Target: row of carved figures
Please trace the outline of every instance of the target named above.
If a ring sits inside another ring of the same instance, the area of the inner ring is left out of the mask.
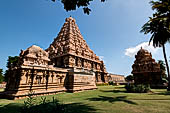
[[[21,83],[24,84],[30,85],[31,84],[37,84],[41,85],[39,84],[53,83],[60,84],[64,82],[64,80],[65,74],[56,73],[54,72],[42,71],[38,72],[37,70],[33,71],[35,70],[31,70],[31,73],[30,71],[26,71],[22,70],[24,71],[22,76]]]

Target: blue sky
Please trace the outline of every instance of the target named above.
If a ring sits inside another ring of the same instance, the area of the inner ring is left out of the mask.
[[[90,15],[85,15],[81,9],[75,10],[77,11],[66,12],[63,8],[62,4],[58,2],[54,3],[49,0],[0,0],[0,68],[6,69],[6,63],[8,56],[12,56],[19,55],[21,49],[25,49],[24,50],[34,44],[39,46],[44,49],[46,49],[57,35],[65,21],[65,19],[71,15],[76,21],[83,36],[87,43],[94,52],[104,60],[106,67],[108,72],[119,74],[127,75],[131,73],[132,69],[131,67],[134,61],[134,55],[138,49],[142,46],[152,52],[153,56],[156,60],[163,59],[162,53],[162,49],[155,49],[152,47],[148,47],[147,43],[151,35],[145,35],[140,32],[142,25],[147,21],[149,16],[151,16],[153,12],[149,3],[150,0],[108,0],[104,3],[100,3],[99,0],[95,0],[91,3],[90,7],[92,11]],[[170,53],[169,44],[167,44],[166,47],[168,59],[169,60]]]

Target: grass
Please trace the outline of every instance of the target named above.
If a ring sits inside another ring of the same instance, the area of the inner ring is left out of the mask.
[[[0,88],[0,92],[4,91],[4,89],[2,88]]]
[[[152,90],[152,93],[126,93],[124,88],[122,87],[124,86],[98,86],[98,89],[96,90],[87,91],[75,93],[63,93],[55,95],[49,95],[45,97],[48,99],[52,99],[52,97],[56,97],[61,103],[68,105],[69,113],[170,113],[170,92],[168,92],[164,89],[156,89]],[[23,103],[25,99],[19,100],[14,100],[0,99],[0,113],[18,113],[23,105]],[[36,97],[37,100],[40,100],[40,97]]]

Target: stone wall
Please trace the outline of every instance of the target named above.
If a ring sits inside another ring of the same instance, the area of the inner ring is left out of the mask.
[[[5,92],[2,94],[11,98],[18,98],[22,97],[27,96],[30,91],[34,92],[36,96],[37,95],[49,94],[54,93],[66,91],[70,91],[72,92],[76,91],[92,89],[96,89],[96,82],[106,82],[107,72],[103,61],[101,61],[97,55],[90,49],[86,42],[83,38],[77,25],[75,21],[76,20],[71,17],[65,19],[66,20],[58,35],[50,45],[45,51],[38,46],[34,45],[25,50],[21,50],[17,66],[13,67],[9,69],[8,80]]]
[[[111,72],[108,76],[108,81],[113,81],[115,83],[126,83],[125,78],[125,76],[123,75],[111,74]]]
[[[134,80],[135,84],[150,84],[150,86],[158,86],[162,84],[162,82],[160,66],[155,60],[155,59],[152,58],[152,54],[148,52],[148,51],[141,48],[137,53],[137,55],[135,55],[135,59],[136,58],[133,65],[132,66],[132,73],[134,77]]]

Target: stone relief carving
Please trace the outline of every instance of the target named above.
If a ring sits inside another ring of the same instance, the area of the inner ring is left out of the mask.
[[[46,66],[45,65],[47,66],[49,61],[51,60],[48,58],[48,53],[39,47],[34,45],[32,46],[26,50],[24,51],[22,50],[20,54],[20,61],[23,61],[22,65],[42,65]]]
[[[160,70],[160,65],[157,63],[155,61],[152,57],[151,53],[148,52],[148,51],[141,48],[138,52],[136,56],[135,55],[136,60],[135,60],[133,65],[132,67],[133,69],[132,73],[145,72],[151,72],[151,71],[155,72],[159,72]]]

